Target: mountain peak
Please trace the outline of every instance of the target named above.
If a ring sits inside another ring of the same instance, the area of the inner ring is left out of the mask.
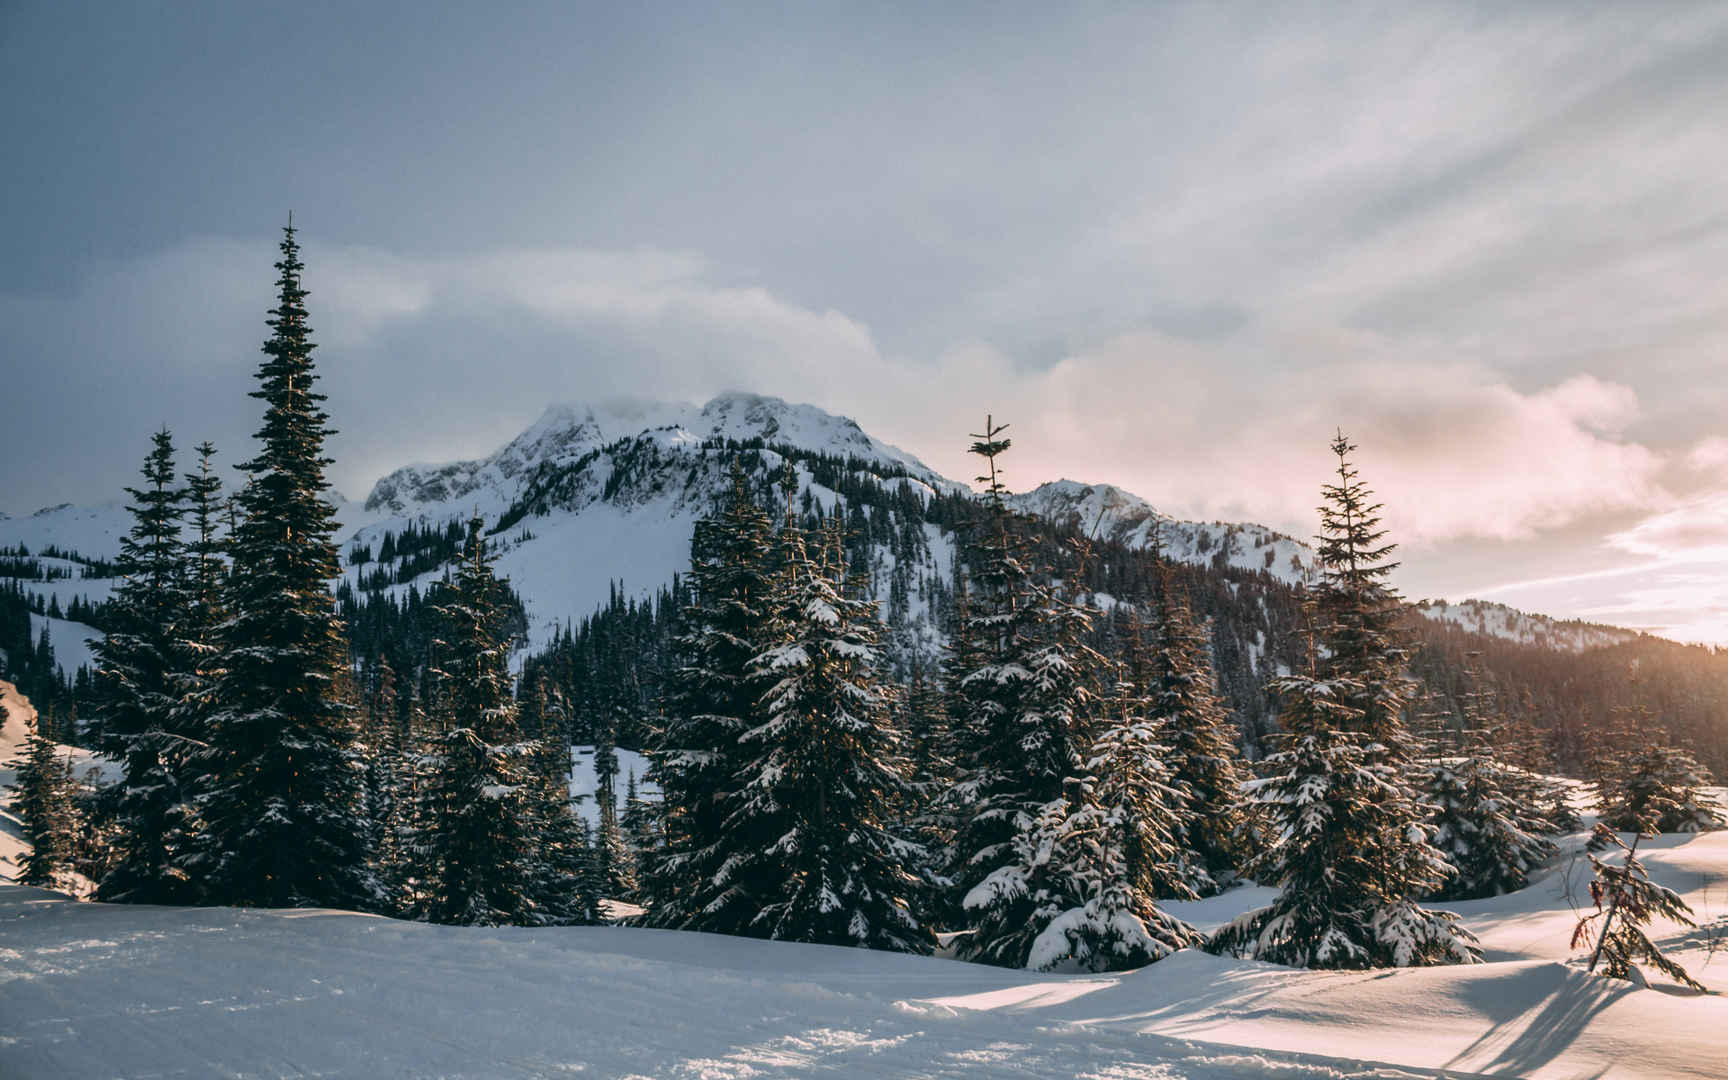
[[[733,390],[716,396],[703,406],[623,397],[588,403],[557,403],[546,408],[537,420],[502,448],[486,458],[435,465],[416,465],[397,470],[379,481],[364,504],[368,512],[400,515],[439,511],[454,501],[472,501],[485,513],[498,513],[519,494],[523,477],[541,466],[574,463],[589,453],[624,439],[648,439],[673,452],[717,438],[787,444],[813,452],[857,458],[904,469],[932,485],[951,486],[916,458],[865,433],[855,421],[808,404],[790,403],[778,397]]]

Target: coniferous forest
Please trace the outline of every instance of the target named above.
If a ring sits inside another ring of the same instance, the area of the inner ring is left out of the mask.
[[[1105,971],[1142,967],[1187,947],[1317,969],[1478,963],[1481,947],[1443,903],[1519,890],[1578,820],[1559,773],[1590,781],[1606,822],[1639,836],[1720,828],[1723,814],[1706,790],[1728,753],[1719,705],[1728,685],[1718,654],[1646,638],[1574,655],[1515,644],[1412,616],[1388,580],[1397,547],[1344,433],[1332,440],[1335,474],[1321,479],[1316,572],[1295,588],[1262,573],[1168,559],[1157,539],[1139,551],[1009,506],[1010,425],[992,418],[968,438],[982,494],[931,494],[855,478],[846,461],[764,442],[703,447],[726,471],[690,541],[688,567],[648,602],[621,592],[533,653],[520,649],[524,602],[492,568],[499,534],[543,513],[552,475],[499,518],[386,532],[380,544],[338,551],[326,477],[329,425],[299,244],[286,228],[256,386],[256,448],[227,486],[208,442],[184,459],[171,431],[156,432],[126,501],[132,523],[111,566],[61,551],[7,553],[5,671],[38,705],[39,719],[18,774],[18,813],[34,842],[27,882],[92,881],[96,899],[121,903],[343,908],[448,924],[541,926],[609,922],[926,954],[944,937],[957,957],[1001,967]],[[938,591],[939,649],[907,636],[905,559],[875,583],[872,551],[914,548],[930,524],[959,536],[950,583]],[[1167,909],[1250,882],[1277,888],[1276,899],[1208,933]],[[46,628],[32,641],[31,612],[100,627],[94,666],[65,677]],[[119,579],[107,598],[46,609],[28,588],[72,563]],[[90,747],[112,764],[112,782],[85,786],[56,757],[55,744]],[[573,746],[592,747],[597,814],[580,814],[569,789]],[[1661,955],[1625,921],[1602,947]],[[1613,889],[1635,888],[1635,847],[1619,869],[1598,860]],[[1251,680],[1250,649],[1277,661],[1275,677]],[[645,755],[644,775],[619,776],[621,749]],[[800,475],[838,494],[825,508]]]

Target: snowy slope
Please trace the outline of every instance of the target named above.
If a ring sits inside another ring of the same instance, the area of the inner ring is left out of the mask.
[[[101,640],[102,633],[84,624],[31,613],[31,639],[37,639],[45,628],[48,632],[56,662],[65,674],[71,675],[81,667],[95,668],[95,658],[91,647],[93,642]]]
[[[1424,600],[1413,606],[1413,610],[1430,619],[1452,623],[1468,631],[1559,651],[1576,652],[1632,641],[1642,636],[1638,631],[1575,620],[1561,620],[1542,615],[1526,613],[1499,603],[1475,600],[1452,603],[1436,600]]]
[[[1289,584],[1303,584],[1314,564],[1314,551],[1306,544],[1260,525],[1185,521],[1161,513],[1143,498],[1107,484],[1083,484],[1065,479],[1044,484],[1031,491],[1011,496],[1008,502],[1019,511],[1078,528],[1083,534],[1120,542],[1132,548],[1149,548],[1156,538],[1169,558],[1184,562],[1262,571]]]
[[[599,807],[596,798],[599,786],[593,763],[594,746],[578,745],[571,748],[572,765],[569,789],[578,811],[591,826],[599,823]],[[628,777],[633,773],[637,777],[639,794],[644,798],[659,799],[660,789],[647,781],[648,759],[642,754],[632,750],[620,748],[615,751],[618,757],[619,771],[614,784],[615,808],[622,813],[625,806]]]
[[[87,506],[64,504],[43,508],[27,516],[16,517],[0,514],[0,547],[13,548],[22,543],[34,554],[50,546],[95,558],[112,557],[119,552],[121,539],[130,528],[130,517],[123,501],[115,501]]]
[[[1042,1077],[1330,1080],[1490,1076],[1558,1080],[1721,1080],[1728,999],[1674,994],[1584,974],[1565,949],[1572,916],[1556,880],[1511,897],[1457,906],[1488,943],[1491,962],[1472,967],[1364,972],[1310,972],[1185,952],[1134,973],[1054,976],[855,950],[612,927],[528,930],[439,927],[336,912],[157,908],[75,904],[41,890],[0,887],[0,1075],[19,1078],[148,1075],[543,1077],[577,1075],[613,1077]],[[1728,982],[1707,954],[1709,933],[1721,934],[1728,873],[1728,832],[1657,844],[1648,859],[1657,878],[1683,891],[1709,924],[1682,958],[1716,988]]]

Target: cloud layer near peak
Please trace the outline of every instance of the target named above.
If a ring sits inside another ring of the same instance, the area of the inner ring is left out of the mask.
[[[515,434],[549,401],[629,395],[696,400],[732,387],[768,392],[845,414],[952,476],[970,477],[964,437],[989,411],[1013,424],[1019,445],[1008,465],[1021,488],[1061,475],[1115,483],[1182,514],[1261,520],[1300,534],[1309,531],[1317,490],[1331,469],[1326,440],[1340,426],[1361,446],[1360,462],[1400,539],[1426,544],[1459,537],[1518,538],[1600,512],[1658,504],[1661,457],[1625,437],[1640,411],[1632,389],[1585,374],[1525,390],[1491,367],[1366,331],[1259,322],[1218,339],[1143,328],[1029,366],[982,342],[958,343],[930,358],[887,355],[864,322],[837,311],[807,309],[758,284],[730,281],[696,254],[650,250],[504,249],[463,257],[412,258],[360,247],[331,247],[307,241],[307,278],[327,393],[339,428],[339,485],[358,495],[378,474],[404,462],[481,454]],[[137,444],[164,421],[193,441],[208,434],[235,455],[251,420],[244,394],[270,293],[265,248],[203,238],[150,257],[100,266],[67,298],[0,296],[0,317],[17,343],[43,359],[61,356],[92,380],[152,379],[154,415],[139,411],[140,396],[80,395],[79,407],[96,422],[133,431]]]

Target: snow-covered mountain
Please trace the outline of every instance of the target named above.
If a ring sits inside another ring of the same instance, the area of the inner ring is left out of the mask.
[[[728,392],[702,406],[623,399],[589,405],[555,405],[512,441],[481,460],[406,466],[380,479],[362,503],[337,500],[346,577],[358,590],[364,577],[389,579],[393,590],[426,585],[442,571],[381,559],[384,537],[411,529],[441,529],[478,511],[496,533],[500,573],[508,577],[529,608],[529,647],[541,648],[565,622],[590,614],[614,594],[650,597],[686,567],[691,529],[729,482],[730,444],[760,447],[755,480],[765,492],[786,451],[798,459],[799,489],[828,513],[845,506],[836,485],[868,482],[887,492],[905,486],[922,496],[965,493],[967,485],[945,478],[905,451],[873,438],[848,418],[765,395]],[[1314,552],[1310,545],[1259,524],[1181,521],[1121,488],[1062,479],[1010,497],[1013,508],[1134,548],[1150,547],[1156,537],[1168,555],[1183,562],[1264,573],[1289,585],[1303,582],[1313,570]],[[898,572],[896,621],[911,623],[908,634],[935,642],[929,603],[950,573],[954,539],[935,525],[920,523],[894,543],[876,544],[872,577],[885,599]],[[52,546],[103,559],[114,556],[129,522],[123,501],[90,506],[59,505],[19,518],[0,517],[0,548],[23,543],[35,553]],[[1570,651],[1617,643],[1636,635],[1618,628],[1555,620],[1480,601],[1450,604],[1425,600],[1415,611],[1480,633]],[[74,566],[71,579],[29,584],[35,592],[100,601],[111,591],[112,581],[86,577]]]
[[[720,395],[703,406],[619,399],[596,405],[554,405],[518,437],[487,458],[439,465],[414,465],[397,470],[378,482],[364,504],[366,513],[398,516],[443,513],[453,504],[468,502],[498,514],[526,492],[525,485],[534,477],[559,468],[575,466],[586,457],[623,440],[649,441],[666,453],[695,450],[714,440],[776,443],[907,471],[929,484],[955,487],[910,455],[867,435],[850,419],[829,414],[813,406],[790,404],[778,398],[737,392]]]
[[[1086,484],[1064,479],[1043,484],[1032,491],[1012,496],[1009,501],[1017,510],[1077,528],[1081,533],[1139,549],[1150,548],[1156,538],[1169,558],[1185,562],[1263,571],[1288,584],[1302,584],[1313,565],[1314,552],[1310,546],[1259,524],[1183,521],[1159,511],[1141,497],[1107,484]]]
[[[1526,613],[1502,604],[1479,600],[1467,600],[1455,603],[1439,600],[1425,600],[1414,605],[1413,610],[1432,620],[1452,623],[1467,631],[1558,651],[1573,652],[1625,643],[1641,637],[1639,631],[1576,620],[1562,620],[1543,615]]]

